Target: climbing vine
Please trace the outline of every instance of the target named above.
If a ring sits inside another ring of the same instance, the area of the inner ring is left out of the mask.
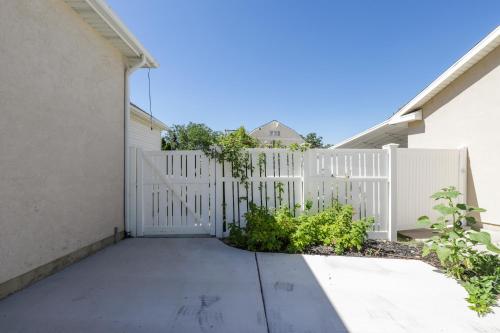
[[[232,177],[240,179],[240,182],[246,184],[248,180],[248,172],[253,171],[253,167],[249,161],[250,157],[248,152],[244,150],[247,148],[254,148],[259,146],[259,141],[249,135],[242,126],[235,131],[221,135],[217,138],[215,147],[213,147],[205,151],[205,154],[212,158],[216,159],[220,163],[228,162],[231,166]]]

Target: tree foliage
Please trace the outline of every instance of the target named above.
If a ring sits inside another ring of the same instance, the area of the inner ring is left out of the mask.
[[[259,141],[248,134],[243,126],[234,131],[223,135],[218,136],[215,142],[215,146],[212,150],[208,152],[208,155],[216,159],[220,162],[226,161],[231,163],[232,167],[232,176],[239,178],[243,183],[247,178],[246,173],[249,166],[248,160],[249,158],[248,154],[245,152],[245,148],[254,148],[259,146]]]
[[[323,146],[323,138],[316,133],[312,132],[310,133],[308,133],[304,138],[304,139],[307,144],[309,144],[310,148],[322,148]]]
[[[217,141],[221,134],[218,132],[214,131],[204,124],[190,122],[186,125],[174,125],[168,129],[166,134],[162,139],[162,150],[201,150],[207,152]]]

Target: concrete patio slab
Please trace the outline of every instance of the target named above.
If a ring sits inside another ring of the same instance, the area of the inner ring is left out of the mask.
[[[479,319],[468,307],[465,299],[466,293],[462,287],[453,280],[434,270],[432,266],[417,260],[314,256],[258,253],[258,259],[269,325],[271,332],[358,332],[362,333],[419,332],[480,332],[487,333],[500,332],[500,317],[498,312]]]
[[[129,239],[107,248],[96,254],[7,298],[0,302],[0,332],[202,332],[267,332],[266,325],[254,253],[233,249],[214,239]]]
[[[108,248],[1,301],[0,306],[0,332],[190,332],[269,332],[273,333],[324,332],[360,332],[364,333],[419,332],[476,332],[489,333],[500,332],[500,316],[494,313],[480,319],[467,308],[466,293],[460,285],[423,262],[408,260],[297,255],[254,253],[232,248],[213,238],[176,239],[154,238],[150,239],[129,239]]]

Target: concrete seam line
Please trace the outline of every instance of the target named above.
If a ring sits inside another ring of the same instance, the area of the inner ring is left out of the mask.
[[[262,284],[260,271],[259,264],[257,256],[257,252],[254,252],[254,254],[256,265],[258,277],[259,284],[262,302],[263,304],[264,313],[264,317],[266,325],[266,329],[267,333],[270,333],[268,321],[267,314],[266,304],[264,295],[263,290]]]

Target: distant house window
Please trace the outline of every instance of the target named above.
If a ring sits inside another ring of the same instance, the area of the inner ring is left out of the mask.
[[[274,130],[270,131],[270,136],[280,136],[280,131],[272,131]]]

